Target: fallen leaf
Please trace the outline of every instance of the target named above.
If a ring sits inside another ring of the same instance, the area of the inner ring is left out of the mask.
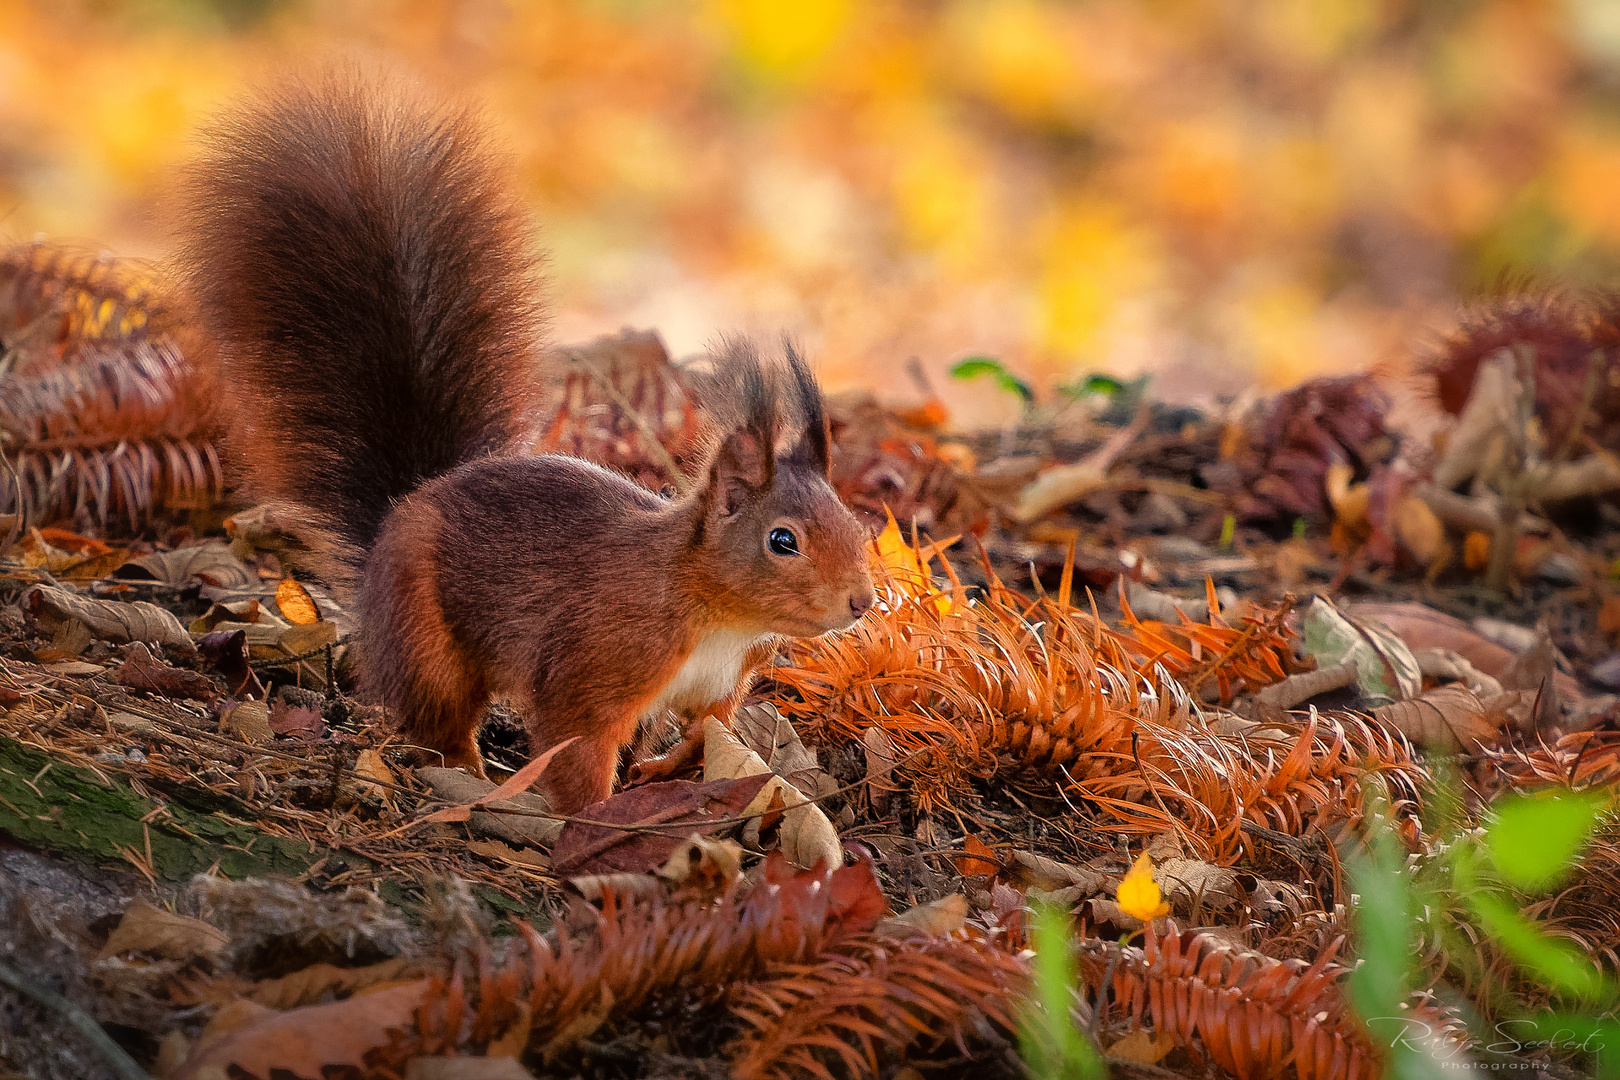
[[[424,821],[453,822],[465,821],[472,832],[515,844],[551,848],[562,829],[563,823],[549,815],[550,803],[544,796],[525,790],[500,799],[492,797],[498,788],[493,782],[469,774],[462,770],[433,767],[415,769],[415,776],[429,785],[437,798],[457,804],[427,816]],[[492,812],[503,809],[524,811],[520,814]]]
[[[99,638],[118,643],[142,641],[160,645],[171,645],[186,653],[196,652],[190,636],[174,615],[160,607],[144,601],[123,602],[85,597],[58,586],[34,585],[19,598],[20,607],[49,635],[65,620],[78,619]]]
[[[1326,599],[1317,596],[1303,615],[1305,651],[1315,658],[1320,669],[1334,667],[1347,660],[1355,662],[1361,695],[1370,703],[1403,700],[1416,696],[1422,688],[1421,673],[1410,649],[1404,641],[1372,619],[1348,617]]]
[[[1500,734],[1499,726],[1477,695],[1465,687],[1449,685],[1433,689],[1412,700],[1394,702],[1371,710],[1372,717],[1399,731],[1414,743],[1425,746],[1437,753],[1453,753],[1460,749],[1473,753],[1494,742]]]
[[[225,678],[229,696],[240,699],[247,698],[264,699],[265,689],[250,664],[245,631],[233,631],[217,631],[204,635],[197,643],[198,652],[214,669]]]
[[[208,542],[145,555],[126,563],[115,571],[114,577],[126,580],[148,580],[176,586],[184,586],[194,581],[229,590],[244,590],[258,588],[258,576],[229,550],[226,544],[215,542]]]
[[[396,957],[378,963],[360,967],[344,968],[326,963],[317,963],[280,978],[259,981],[246,991],[245,996],[250,1000],[279,1012],[317,1004],[333,996],[346,997],[356,992],[399,980],[411,972],[414,962],[404,957]]]
[[[885,918],[878,923],[876,932],[896,937],[914,933],[920,933],[936,937],[943,937],[958,932],[965,925],[968,908],[967,898],[960,894],[955,894],[917,905],[899,914]]]
[[[270,725],[270,706],[264,701],[244,701],[231,706],[221,714],[221,729],[223,733],[233,736],[250,745],[259,746],[272,742],[275,734]]]
[[[432,983],[425,979],[339,1001],[270,1014],[233,1031],[200,1041],[174,1080],[203,1080],[207,1077],[245,1074],[266,1078],[276,1071],[303,1077],[320,1077],[346,1066],[362,1072],[367,1052],[387,1044],[390,1030],[408,1030]]]
[[[128,952],[137,952],[164,959],[186,962],[217,957],[230,940],[224,932],[202,920],[172,913],[144,901],[135,901],[123,914],[96,959],[103,960]]]
[[[564,875],[613,872],[649,872],[665,863],[674,850],[692,836],[716,836],[720,830],[737,829],[735,821],[772,777],[768,772],[757,775],[702,783],[677,780],[639,786],[584,809],[563,827],[552,852],[554,871]]]
[[[137,642],[132,645],[123,662],[110,677],[112,681],[133,689],[147,691],[173,698],[183,698],[211,702],[220,696],[218,688],[209,678],[197,672],[174,667],[154,657],[144,643]]]
[[[1178,1045],[1177,1038],[1169,1032],[1151,1036],[1146,1028],[1137,1028],[1108,1047],[1107,1054],[1114,1059],[1152,1065],[1159,1061]]]
[[[321,614],[315,602],[306,589],[294,578],[288,577],[282,579],[277,586],[276,599],[277,608],[283,617],[293,624],[302,625],[314,624],[321,621]]]
[[[1397,504],[1392,517],[1392,527],[1395,537],[1419,564],[1432,564],[1444,547],[1446,529],[1425,501],[1415,496],[1406,496]]]
[[[269,726],[276,735],[305,739],[319,739],[325,737],[326,729],[320,709],[303,697],[310,692],[299,692],[294,688],[283,685],[272,696],[270,702]]]
[[[749,749],[718,720],[710,716],[705,723],[705,781],[769,774],[770,779],[743,810],[744,814],[763,813],[779,800],[783,808],[779,832],[781,851],[794,865],[807,868],[822,862],[829,866],[842,865],[842,847],[834,827],[819,806],[809,801],[803,792],[775,774],[758,754]],[[769,824],[761,821],[761,831]]]

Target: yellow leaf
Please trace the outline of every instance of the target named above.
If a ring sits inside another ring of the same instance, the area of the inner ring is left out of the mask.
[[[1170,906],[1162,901],[1159,887],[1153,877],[1153,862],[1147,852],[1143,851],[1131,869],[1122,880],[1117,891],[1117,903],[1124,912],[1146,923],[1170,913]]]
[[[309,625],[321,621],[321,614],[313,599],[300,583],[290,577],[281,579],[276,592],[276,605],[285,619],[297,625]]]
[[[927,569],[927,564],[904,538],[892,512],[886,508],[887,524],[874,542],[875,553],[880,566],[906,595],[927,596],[936,592]],[[947,595],[937,595],[932,602],[940,615],[951,611],[951,600]]]

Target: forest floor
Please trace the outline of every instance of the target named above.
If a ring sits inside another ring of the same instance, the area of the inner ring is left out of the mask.
[[[162,338],[162,322],[62,317],[108,291],[113,269],[49,264],[33,249],[11,258],[13,322],[64,327],[14,364],[0,395],[14,513],[0,574],[0,1077],[961,1076],[1086,1075],[1207,1077],[1437,1075],[1462,1063],[1575,1077],[1617,1067],[1620,952],[1620,602],[1619,407],[1574,309],[1511,305],[1460,334],[1433,369],[1438,441],[1388,428],[1390,389],[1368,375],[1316,381],[1275,397],[1196,410],[1155,404],[1151,384],[1096,378],[1035,406],[1007,431],[958,435],[919,372],[916,400],[896,406],[857,392],[832,396],[835,488],[870,524],[881,605],[850,632],[783,647],[732,724],[686,733],[649,723],[609,800],[562,820],[526,789],[535,776],[522,727],[497,708],[481,738],[498,790],[403,744],[380,709],[350,697],[350,614],[286,572],[277,524],[224,492],[204,388]],[[683,468],[701,418],[702,376],[668,359],[654,334],[629,334],[562,351],[540,448],[588,456],[660,490]],[[987,359],[956,372],[1023,395],[1017,378]]]

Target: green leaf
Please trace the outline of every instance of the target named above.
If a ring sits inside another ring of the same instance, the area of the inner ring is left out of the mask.
[[[950,370],[950,377],[961,380],[969,380],[984,375],[991,375],[999,387],[1020,397],[1026,405],[1033,402],[1034,396],[1032,389],[1023,381],[1008,371],[1000,361],[992,357],[981,356],[967,358],[954,365]]]
[[[1559,791],[1526,798],[1508,798],[1495,805],[1495,818],[1486,835],[1487,847],[1498,871],[1507,882],[1522,889],[1543,890],[1555,884],[1571,870],[1575,860],[1589,838],[1606,801],[1596,793]]]
[[[1547,936],[1533,923],[1500,897],[1490,893],[1470,892],[1465,896],[1481,923],[1494,939],[1516,960],[1553,988],[1569,993],[1584,1001],[1612,999],[1613,991],[1587,957],[1576,952],[1569,944]]]
[[[1021,1054],[1037,1080],[1105,1080],[1106,1071],[1100,1055],[1087,1036],[1074,1026],[1070,1010],[1076,980],[1067,914],[1051,905],[1038,905],[1035,915],[1035,948],[1033,1000],[1026,1004],[1018,1027]]]
[[[1371,852],[1352,852],[1348,862],[1352,890],[1358,896],[1353,911],[1361,961],[1350,977],[1350,995],[1357,1011],[1370,1024],[1377,1019],[1399,1017],[1407,1003],[1412,954],[1412,915],[1414,906],[1400,848],[1393,828],[1377,806],[1367,816]]]

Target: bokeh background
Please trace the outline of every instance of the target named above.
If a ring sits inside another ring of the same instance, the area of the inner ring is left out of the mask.
[[[1176,400],[1245,386],[1282,387],[1314,373],[1407,365],[1468,297],[1506,278],[1593,288],[1612,282],[1620,254],[1620,4],[1610,0],[542,0],[0,0],[0,238],[63,238],[122,254],[161,257],[167,245],[163,202],[196,124],[257,76],[325,51],[381,53],[481,99],[515,152],[550,248],[557,336],[571,341],[629,324],[659,328],[677,355],[699,348],[720,330],[792,331],[810,347],[828,381],[914,395],[904,361],[920,357],[963,423],[990,422],[1009,404],[981,384],[949,384],[942,371],[962,356],[991,354],[1044,390],[1096,371],[1123,377],[1153,370],[1159,394]]]

